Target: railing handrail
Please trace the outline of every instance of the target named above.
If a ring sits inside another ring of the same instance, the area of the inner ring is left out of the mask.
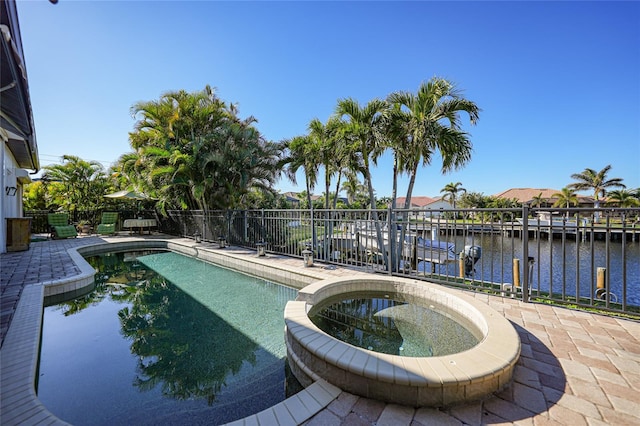
[[[193,238],[196,232],[203,241],[215,242],[223,237],[228,244],[255,249],[257,243],[264,241],[267,252],[302,258],[302,250],[310,243],[316,257],[326,263],[409,277],[516,297],[526,301],[548,301],[640,315],[640,208],[531,207],[526,205],[518,208],[394,209],[281,209],[168,211],[165,217],[149,210],[146,214],[157,218],[160,232]],[[424,246],[415,237],[405,241],[404,235],[439,240],[455,247],[457,258],[436,251],[437,245]],[[459,255],[467,245],[480,247],[484,257],[472,265],[460,263],[465,260]],[[377,234],[373,219],[377,215],[382,234]],[[599,277],[602,267],[607,271],[602,281]],[[47,212],[37,211],[24,214],[43,215]],[[97,218],[100,212],[91,212]]]

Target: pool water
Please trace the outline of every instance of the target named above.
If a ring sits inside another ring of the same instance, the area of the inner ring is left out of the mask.
[[[297,290],[216,266],[172,252],[148,253],[106,253],[87,260],[97,269],[95,290],[87,296],[45,308],[38,382],[37,386],[39,399],[54,415],[76,425],[153,424],[221,424],[254,414],[279,402],[299,390],[299,385],[288,372],[283,334],[284,325],[283,314],[285,303],[296,298]]]
[[[396,293],[366,292],[360,292],[352,294],[345,294],[329,299],[318,306],[314,306],[309,313],[310,320],[323,331],[338,339],[355,346],[381,353],[411,357],[429,357],[449,355],[470,349],[478,344],[481,333],[464,319],[449,312],[443,307],[425,302],[418,298]]]

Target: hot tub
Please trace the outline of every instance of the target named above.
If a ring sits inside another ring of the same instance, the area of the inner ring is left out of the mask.
[[[444,407],[483,399],[501,390],[510,383],[515,365],[520,355],[520,339],[510,322],[487,305],[459,291],[420,281],[391,277],[376,277],[371,279],[330,279],[309,285],[300,291],[296,300],[288,303],[285,309],[286,341],[289,364],[297,379],[306,386],[321,378],[350,393],[387,402],[417,407]],[[371,291],[407,294],[447,309],[473,326],[475,334],[479,333],[479,343],[468,350],[443,356],[423,357],[410,357],[381,353],[354,346],[330,336],[315,326],[308,315],[313,306],[340,295]]]

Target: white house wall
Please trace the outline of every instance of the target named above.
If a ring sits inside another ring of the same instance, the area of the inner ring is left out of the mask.
[[[7,231],[6,218],[23,217],[22,196],[22,185],[18,182],[15,171],[19,168],[11,152],[5,143],[2,143],[3,147],[0,160],[3,166],[3,171],[0,180],[0,186],[1,190],[0,197],[1,202],[0,211],[0,253],[6,253],[6,239]],[[11,196],[7,194],[7,187],[13,187],[17,188],[15,195]]]
[[[434,210],[439,212],[441,210],[450,210],[453,208],[451,204],[449,202],[441,200],[437,200],[432,203],[430,203],[426,206],[425,207],[430,210]]]

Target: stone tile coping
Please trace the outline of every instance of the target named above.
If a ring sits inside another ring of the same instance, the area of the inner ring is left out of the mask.
[[[431,283],[394,277],[377,276],[368,278],[330,279],[311,284],[300,291],[297,300],[288,302],[285,309],[286,338],[289,359],[293,361],[292,371],[303,385],[319,378],[323,379],[350,393],[391,403],[417,407],[423,406],[442,407],[479,400],[501,390],[510,383],[515,365],[520,355],[520,339],[514,327],[501,315],[486,304],[480,303],[473,298]],[[466,351],[441,357],[405,357],[374,352],[353,346],[326,334],[313,324],[308,314],[312,306],[332,296],[359,291],[376,291],[395,292],[413,295],[455,312],[473,324],[480,331],[482,339],[477,345]]]
[[[254,258],[247,260],[247,251],[227,249],[214,251],[214,246],[197,245],[191,240],[149,240],[133,238],[123,241],[96,244],[68,249],[68,254],[82,272],[76,276],[25,286],[0,353],[0,406],[2,410],[2,425],[68,425],[47,410],[38,399],[35,390],[35,382],[37,373],[44,297],[68,293],[73,295],[78,292],[89,291],[93,285],[94,270],[82,257],[103,252],[153,248],[166,249],[189,255],[227,267],[300,288],[317,279],[311,270],[308,274],[300,274],[277,267],[267,259]],[[324,381],[320,380],[284,401],[261,412],[232,423],[236,426],[258,424],[289,425],[300,424],[324,408],[341,393],[340,389]]]

